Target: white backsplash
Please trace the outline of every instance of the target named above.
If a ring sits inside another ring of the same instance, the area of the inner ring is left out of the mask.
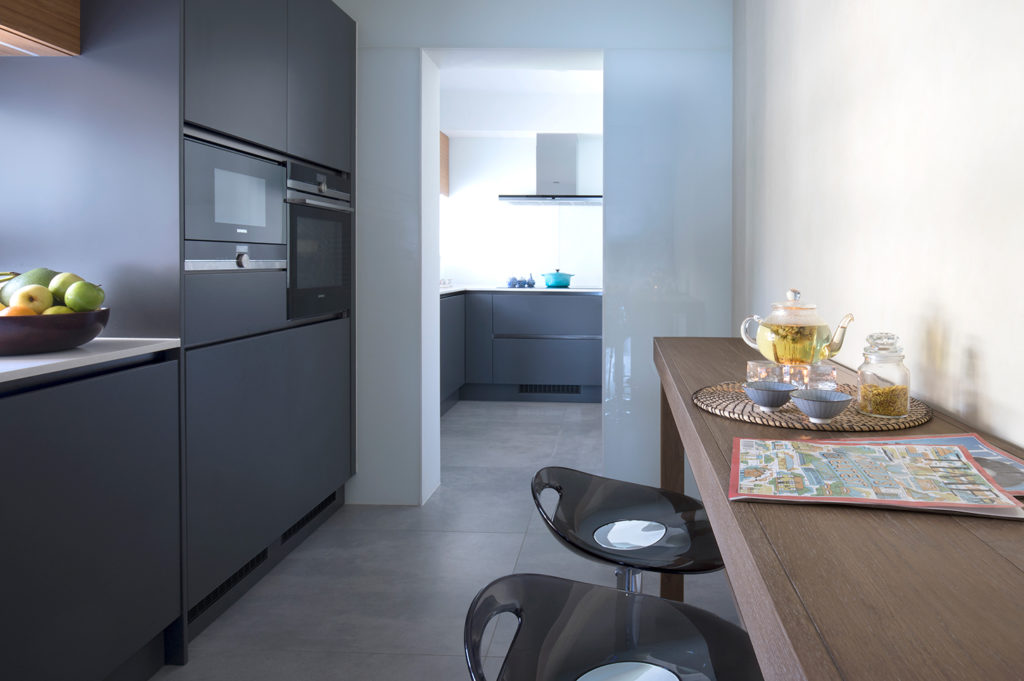
[[[512,276],[527,278],[531,274],[540,283],[542,274],[557,269],[574,275],[570,287],[602,288],[602,234],[603,206],[529,206],[513,205],[497,200],[498,194],[532,194],[535,189],[535,141],[533,135],[524,137],[453,137],[450,141],[450,196],[441,196],[440,215],[441,278],[452,279],[455,285],[503,285]],[[593,187],[580,187],[579,192],[601,190]],[[600,144],[600,138],[594,138],[590,144]]]

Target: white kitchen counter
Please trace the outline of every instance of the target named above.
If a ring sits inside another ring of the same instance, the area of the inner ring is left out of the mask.
[[[599,288],[579,288],[575,287],[559,288],[547,288],[542,284],[532,288],[510,288],[506,286],[453,286],[440,288],[440,295],[446,295],[463,292],[483,292],[506,293],[540,293],[571,294],[575,293],[584,294],[599,294],[603,293],[603,289]]]
[[[105,338],[101,337],[71,350],[31,355],[0,356],[0,383],[108,362],[181,347],[179,338]]]

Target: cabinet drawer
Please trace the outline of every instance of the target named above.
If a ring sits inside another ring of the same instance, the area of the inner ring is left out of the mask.
[[[601,385],[601,340],[521,339],[497,339],[493,340],[493,367],[494,383],[503,384],[579,385]]]
[[[493,332],[495,336],[510,335],[531,335],[590,336],[601,337],[601,296],[591,295],[525,293],[521,294],[502,294],[493,296]]]
[[[285,326],[288,322],[286,306],[287,274],[283,271],[240,271],[236,272],[192,272],[184,275],[184,342],[188,346],[226,340]]]

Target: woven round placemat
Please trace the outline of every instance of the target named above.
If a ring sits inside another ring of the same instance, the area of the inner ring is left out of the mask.
[[[854,401],[828,424],[814,424],[791,401],[775,412],[763,412],[748,398],[740,382],[728,382],[705,387],[693,393],[692,400],[699,408],[714,414],[733,419],[767,426],[818,431],[892,431],[906,429],[925,423],[932,418],[932,409],[925,404],[911,397],[908,416],[900,418],[875,417],[863,414],[856,409],[857,387],[849,384],[838,385],[838,390],[854,396]]]

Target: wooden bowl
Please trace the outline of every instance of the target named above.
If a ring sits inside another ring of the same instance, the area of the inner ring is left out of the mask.
[[[54,352],[73,348],[90,341],[100,334],[109,318],[109,308],[101,308],[95,311],[63,314],[0,317],[0,355],[19,355]]]

